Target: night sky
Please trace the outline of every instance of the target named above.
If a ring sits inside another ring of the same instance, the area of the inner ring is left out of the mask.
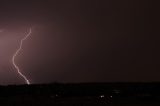
[[[26,35],[32,26],[32,35],[24,42],[23,49],[16,58],[16,62],[24,75],[33,83],[67,82],[67,83],[88,82],[143,82],[160,81],[160,52],[159,48],[160,42],[159,31],[159,15],[158,4],[148,0],[83,0],[39,0],[35,1],[31,0],[1,0],[0,5],[0,85],[17,84],[25,84],[24,80],[18,75],[11,61],[12,57],[19,45],[19,41]]]

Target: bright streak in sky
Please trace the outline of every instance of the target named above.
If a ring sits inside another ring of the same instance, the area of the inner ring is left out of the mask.
[[[15,59],[16,57],[22,49],[23,41],[24,41],[31,35],[32,31],[32,29],[30,28],[28,33],[25,37],[20,40],[20,44],[18,49],[16,51],[12,58],[12,62],[14,66],[17,71],[17,72],[25,81],[29,86],[30,82],[25,75],[21,72],[20,68],[16,65]]]

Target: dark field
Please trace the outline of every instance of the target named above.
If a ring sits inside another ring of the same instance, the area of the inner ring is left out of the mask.
[[[96,83],[74,84],[61,84],[56,83],[52,84],[38,85],[34,85],[4,86],[0,86],[0,105],[3,106],[56,106],[159,106],[160,104],[160,83]]]

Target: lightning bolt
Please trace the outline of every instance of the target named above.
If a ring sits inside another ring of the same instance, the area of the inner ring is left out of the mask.
[[[12,63],[17,71],[18,74],[25,80],[26,84],[28,84],[29,86],[30,82],[27,78],[20,70],[20,69],[16,64],[15,59],[16,57],[22,49],[23,42],[31,35],[32,31],[32,29],[30,28],[28,33],[25,37],[20,40],[20,44],[19,47],[14,54],[12,58]]]

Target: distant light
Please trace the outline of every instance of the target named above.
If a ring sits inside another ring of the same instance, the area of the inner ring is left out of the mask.
[[[105,96],[104,95],[100,95],[100,98],[104,98]]]
[[[114,96],[109,96],[112,98]]]

